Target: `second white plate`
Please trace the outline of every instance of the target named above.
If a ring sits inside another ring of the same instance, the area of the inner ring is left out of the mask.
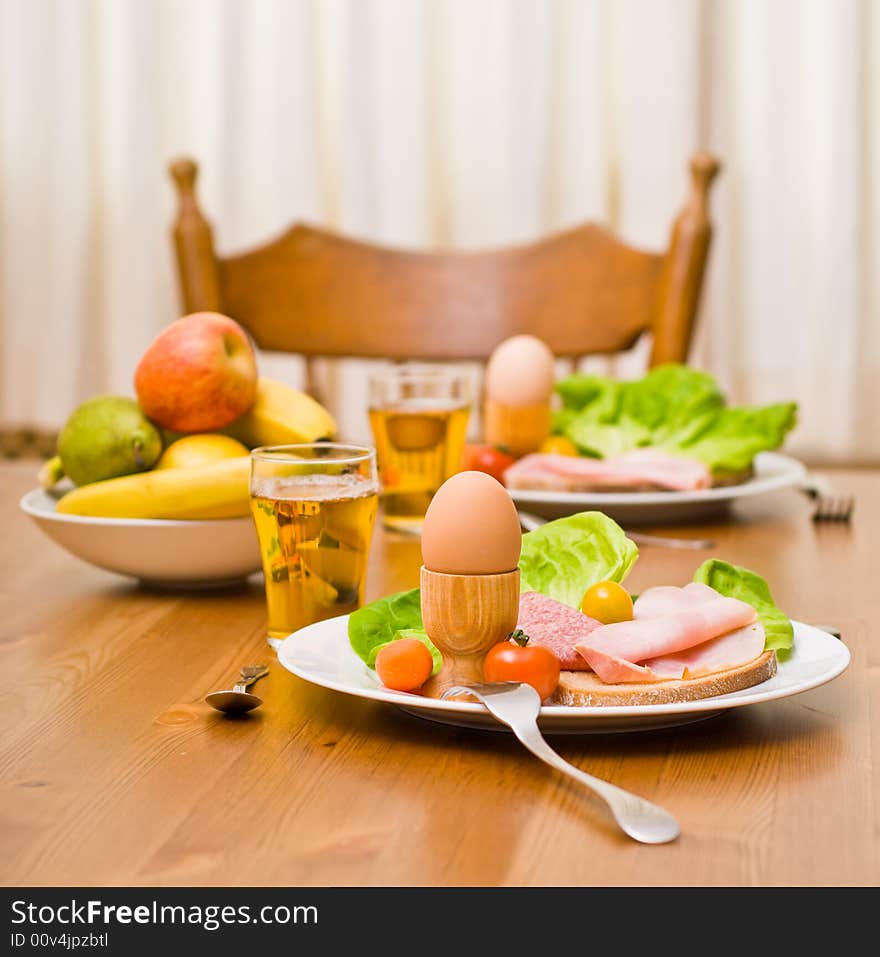
[[[666,491],[609,493],[591,492],[558,492],[517,489],[510,490],[510,495],[519,508],[551,519],[588,510],[598,510],[625,524],[661,524],[700,520],[714,516],[739,499],[771,492],[802,483],[806,476],[805,466],[797,460],[781,453],[765,452],[756,456],[753,477],[740,484],[693,491]]]

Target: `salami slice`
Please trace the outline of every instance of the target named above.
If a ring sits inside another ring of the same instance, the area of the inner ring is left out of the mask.
[[[591,670],[586,661],[575,649],[575,645],[582,642],[592,631],[601,626],[599,622],[560,602],[536,592],[526,592],[520,596],[518,628],[528,635],[531,643],[543,646],[554,652],[560,660],[561,668],[565,670]]]

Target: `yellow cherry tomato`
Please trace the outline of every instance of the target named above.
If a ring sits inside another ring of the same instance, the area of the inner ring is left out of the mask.
[[[582,598],[581,609],[584,614],[604,624],[609,624],[633,619],[633,604],[631,596],[621,585],[613,581],[604,581],[595,584],[588,589]]]
[[[578,452],[577,448],[571,440],[564,436],[558,435],[553,435],[544,440],[539,449],[539,453],[552,454],[556,454],[570,456],[578,456]]]

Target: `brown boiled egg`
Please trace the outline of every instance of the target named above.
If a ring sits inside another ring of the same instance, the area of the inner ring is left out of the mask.
[[[422,561],[428,570],[445,574],[464,575],[500,574],[512,571],[517,567],[521,546],[521,529],[516,509],[504,486],[485,472],[465,471],[452,476],[438,489],[429,506],[422,527]]]
[[[497,346],[488,360],[485,376],[485,390],[487,398],[506,405],[525,405],[548,401],[553,389],[555,376],[554,355],[543,341],[532,335],[518,335],[505,340]]]

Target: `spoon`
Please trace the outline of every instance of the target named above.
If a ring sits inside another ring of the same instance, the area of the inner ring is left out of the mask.
[[[237,682],[231,690],[221,690],[208,694],[204,700],[210,705],[219,711],[229,714],[242,714],[252,710],[262,704],[263,699],[245,690],[252,684],[269,673],[268,667],[264,665],[250,665],[240,668],[241,681]]]

